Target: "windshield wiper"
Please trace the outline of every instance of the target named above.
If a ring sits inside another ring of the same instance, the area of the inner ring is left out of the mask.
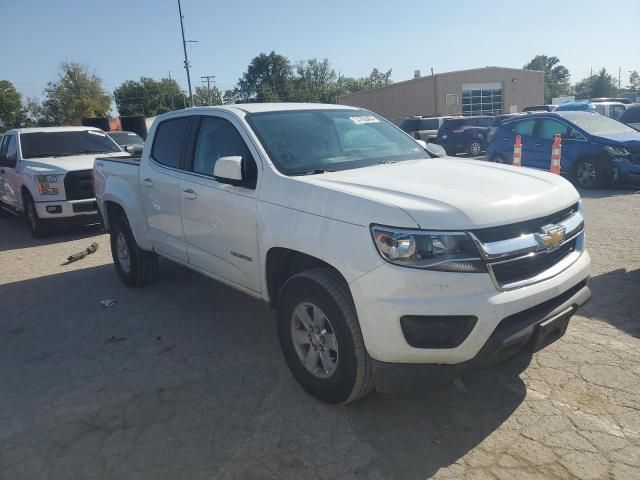
[[[337,170],[325,169],[313,169],[315,170],[311,170],[302,172],[297,172],[289,174],[291,176],[303,176],[310,175],[321,174],[329,172],[334,172]]]

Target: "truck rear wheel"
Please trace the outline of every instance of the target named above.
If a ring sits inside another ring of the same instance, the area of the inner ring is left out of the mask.
[[[115,267],[122,282],[129,286],[142,286],[152,281],[157,273],[157,257],[155,253],[143,250],[137,244],[129,226],[128,221],[121,216],[114,219],[110,226],[110,242],[112,255]]]
[[[346,286],[329,269],[319,268],[297,273],[285,283],[278,298],[278,330],[281,349],[291,372],[305,390],[322,401],[332,404],[348,404],[366,395],[375,387],[371,360],[366,350],[354,306]]]
[[[29,193],[24,193],[24,203],[25,215],[30,232],[34,238],[41,238],[46,236],[48,232],[46,222],[39,218],[33,199]]]

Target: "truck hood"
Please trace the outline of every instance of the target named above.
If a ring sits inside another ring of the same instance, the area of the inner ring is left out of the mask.
[[[89,170],[93,168],[93,164],[96,157],[129,157],[130,155],[124,152],[113,152],[111,153],[106,153],[83,155],[68,156],[39,158],[30,160],[23,160],[21,163],[24,167],[36,173],[53,174],[59,174],[71,171],[85,170]]]
[[[528,168],[520,168],[481,161],[450,158],[435,158],[426,160],[412,160],[310,176],[300,178],[306,182],[395,206],[407,213],[422,229],[473,229],[508,224],[548,215],[576,203],[579,199],[579,194],[571,184],[560,176]]]
[[[630,132],[626,133],[612,135],[602,136],[597,136],[593,137],[594,141],[606,145],[621,145],[627,147],[632,147],[636,148],[640,147],[640,132]]]

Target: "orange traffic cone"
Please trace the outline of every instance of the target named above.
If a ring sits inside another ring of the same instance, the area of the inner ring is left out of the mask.
[[[520,135],[516,135],[513,154],[513,158],[512,165],[515,166],[521,166],[522,148],[521,136]]]
[[[561,161],[561,136],[558,134],[554,135],[554,140],[552,148],[550,171],[551,173],[560,174],[561,169],[560,165]]]

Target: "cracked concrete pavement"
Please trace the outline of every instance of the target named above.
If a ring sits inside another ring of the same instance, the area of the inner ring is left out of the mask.
[[[589,249],[593,258],[593,300],[572,321],[565,337],[531,359],[522,356],[498,367],[462,377],[466,392],[451,384],[437,385],[421,394],[373,395],[349,407],[325,406],[302,391],[287,370],[279,351],[273,313],[264,304],[180,267],[162,261],[160,279],[145,289],[128,289],[119,283],[111,263],[107,236],[93,229],[64,231],[44,240],[32,240],[20,219],[0,219],[0,479],[273,479],[280,478],[357,479],[509,479],[549,478],[572,479],[640,479],[640,247],[640,194],[629,191],[585,193]],[[70,265],[60,266],[67,256],[88,246],[93,240],[101,244],[97,253]],[[119,302],[112,308],[102,308],[98,302],[111,297]]]

